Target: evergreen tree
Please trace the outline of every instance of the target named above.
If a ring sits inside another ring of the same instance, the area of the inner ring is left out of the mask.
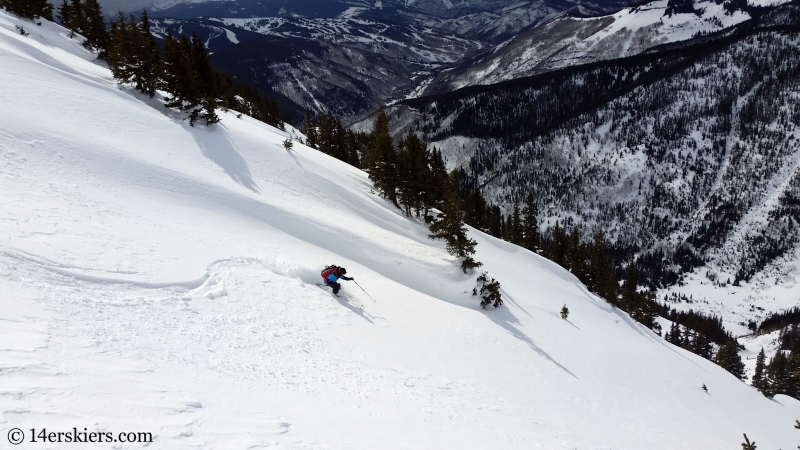
[[[84,11],[84,4],[82,0],[69,0],[68,14],[66,17],[63,25],[72,31],[82,34],[85,32],[87,22]]]
[[[138,67],[134,71],[132,80],[137,90],[148,95],[151,99],[154,96],[161,74],[162,69],[159,50],[152,35],[148,16],[146,11],[142,11],[142,15],[139,23],[135,30],[133,42],[137,65]]]
[[[448,176],[447,169],[440,151],[434,147],[432,152],[430,152],[429,157],[430,176],[431,178],[429,183],[427,203],[433,207],[442,210],[445,196],[446,187],[448,183]]]
[[[705,334],[698,332],[695,337],[692,347],[691,351],[700,356],[711,361],[713,356],[713,348],[711,342]]]
[[[182,111],[190,111],[190,124],[193,126],[200,116],[200,112],[197,108],[202,103],[202,81],[199,73],[195,70],[197,65],[192,45],[184,34],[177,38],[169,33],[163,43],[163,52],[162,59],[164,67],[163,76],[160,87],[169,94],[164,105],[168,108],[177,108]]]
[[[502,214],[498,206],[494,205],[487,208],[487,219],[489,230],[489,234],[500,239],[502,235]],[[538,229],[537,232],[538,235]]]
[[[777,394],[782,394],[791,396],[797,398],[800,388],[797,382],[800,381],[800,364],[796,355],[791,355],[787,356],[783,351],[779,350],[766,368],[766,383],[768,386],[768,396],[773,396]]]
[[[382,110],[377,116],[372,135],[372,140],[366,163],[370,178],[379,192],[393,203],[398,206],[397,197],[397,187],[398,183],[397,166],[397,155],[389,133],[389,125],[388,118]]]
[[[311,115],[310,111],[306,110],[305,113],[302,131],[307,137],[306,141],[306,145],[312,148],[317,148],[317,124],[315,118]]]
[[[585,282],[588,279],[586,266],[585,262],[584,247],[581,243],[578,228],[574,227],[572,231],[567,235],[566,242],[566,263],[569,270],[580,279]]]
[[[612,304],[617,305],[618,301],[617,297],[618,285],[616,277],[607,252],[607,243],[601,231],[595,234],[590,254],[589,280],[589,286],[592,291]]]
[[[623,287],[619,306],[630,314],[633,319],[643,324],[649,328],[653,328],[655,324],[654,320],[657,313],[657,309],[655,303],[654,294],[650,291],[643,293],[638,292],[638,275],[635,263],[631,261],[626,269],[626,278]],[[699,337],[695,336],[693,340],[684,342],[683,347],[694,351],[694,345]]]
[[[755,369],[751,384],[754,387],[769,397],[769,386],[765,377],[765,366],[766,358],[763,346],[757,357]]]
[[[637,306],[639,301],[637,287],[637,273],[635,264],[632,260],[628,265],[625,271],[625,280],[622,288],[620,304],[621,308],[627,311],[633,311]]]
[[[430,239],[445,239],[447,251],[452,255],[462,259],[461,266],[465,274],[470,269],[478,267],[483,264],[474,260],[472,256],[475,252],[476,242],[467,236],[467,230],[464,224],[464,213],[460,203],[460,178],[457,171],[453,171],[449,176],[444,202],[443,217],[430,226]]]
[[[66,0],[62,0],[62,4],[58,8],[56,13],[56,17],[62,25],[68,28],[67,24],[70,19],[72,12],[70,5]]]
[[[122,83],[128,83],[132,81],[135,64],[135,48],[134,39],[135,21],[132,16],[129,23],[121,12],[111,21],[110,32],[110,43],[106,59],[114,77]],[[67,13],[68,21],[76,21],[71,15],[73,13]],[[72,11],[73,6],[68,7],[68,11]]]
[[[526,199],[525,204],[522,210],[522,246],[529,250],[537,253],[541,253],[541,238],[539,230],[538,217],[538,210],[532,195],[528,195]]]
[[[501,297],[500,288],[500,283],[493,278],[489,277],[487,273],[483,272],[477,279],[479,290],[477,288],[473,290],[473,295],[480,295],[481,299],[480,305],[484,310],[487,306],[491,305],[496,308],[502,305],[503,302]]]
[[[418,217],[427,201],[427,185],[431,178],[428,162],[429,156],[424,143],[413,133],[409,132],[405,139],[400,142],[398,146],[399,153],[398,162],[398,200],[405,210],[406,216],[411,216],[413,210]]]
[[[220,75],[213,69],[208,52],[203,42],[197,34],[193,33],[191,39],[191,49],[190,53],[193,69],[198,79],[197,98],[200,109],[192,111],[190,118],[190,124],[194,125],[193,114],[198,113],[200,118],[204,119],[208,125],[219,122],[219,118],[216,113],[216,109],[220,106],[217,98],[219,91],[218,86]]]
[[[97,0],[84,0],[83,2],[75,1],[79,8],[73,8],[74,11],[79,11],[81,18],[79,21],[80,30],[76,30],[87,39],[83,46],[98,52],[101,59],[105,58],[109,39],[109,35],[104,20],[101,8]]]
[[[335,119],[332,114],[327,113],[323,113],[317,116],[317,133],[316,140],[317,148],[324,153],[336,157],[335,138],[334,140],[336,126]]]
[[[112,21],[109,41],[106,54],[106,59],[115,77],[122,83],[131,83],[140,92],[147,94],[152,98],[157,88],[162,75],[162,69],[159,51],[151,34],[149,20],[145,11],[143,12],[141,21],[137,23],[132,15],[127,22],[121,13]]]
[[[682,336],[681,332],[680,327],[676,322],[673,322],[668,332],[665,336],[666,341],[678,346],[682,345]]]
[[[520,213],[519,201],[515,199],[513,205],[512,212],[508,224],[509,229],[508,232],[508,241],[517,245],[523,245],[523,236],[522,221]]]
[[[567,320],[569,314],[569,310],[566,305],[564,305],[561,310],[560,313],[561,318],[565,320]]]
[[[557,221],[552,230],[550,244],[547,250],[546,256],[552,261],[566,268],[568,268],[567,260],[568,252],[567,236],[565,231]]]
[[[714,362],[740,379],[744,379],[744,365],[740,358],[738,346],[735,340],[731,339],[721,347],[714,360]]]

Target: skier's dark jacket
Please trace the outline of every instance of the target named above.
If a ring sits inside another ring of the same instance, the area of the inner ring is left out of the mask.
[[[339,273],[339,267],[335,266],[329,266],[324,269],[321,274],[326,284],[335,284],[339,278],[349,281],[353,279],[345,276]]]

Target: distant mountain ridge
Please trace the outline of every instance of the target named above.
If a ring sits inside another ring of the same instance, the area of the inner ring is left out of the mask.
[[[592,17],[565,16],[527,30],[459,68],[446,71],[426,90],[426,94],[451,91],[466,86],[481,84],[491,84],[546,72],[561,68],[638,54],[660,44],[687,40],[699,33],[709,33],[728,28],[751,18],[748,12],[732,7],[732,0],[694,2],[694,11],[687,13],[671,13],[670,0],[659,0],[628,8],[611,15]]]
[[[487,0],[467,2],[435,1],[389,1],[371,2],[326,0],[316,1],[229,0],[200,2],[147,1],[124,4],[108,0],[104,4],[106,13],[113,14],[121,8],[135,11],[142,7],[148,7],[156,29],[162,34],[167,31],[196,32],[205,38],[216,64],[235,77],[248,80],[261,87],[264,93],[277,96],[287,116],[293,123],[301,120],[303,110],[332,112],[349,122],[362,118],[388,103],[420,95],[426,85],[445,69],[455,67],[472,56],[513,37],[526,28],[569,11],[588,14],[606,13],[621,8],[625,3],[619,0],[597,0],[590,2],[571,0],[529,0],[518,2],[503,0]],[[234,42],[227,36],[237,36]]]

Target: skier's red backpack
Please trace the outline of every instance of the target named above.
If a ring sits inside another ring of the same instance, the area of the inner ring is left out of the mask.
[[[338,278],[338,267],[334,265],[330,265],[325,267],[321,273],[322,278],[325,279],[331,274],[335,274]]]

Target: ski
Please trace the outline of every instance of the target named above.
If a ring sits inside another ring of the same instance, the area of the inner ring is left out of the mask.
[[[326,288],[330,288],[330,286],[324,284],[318,283],[314,283],[321,288],[325,289]],[[331,292],[331,294],[337,297],[342,297],[338,294],[334,294],[336,293]]]
[[[348,297],[345,297],[341,295],[328,291],[330,293],[338,298],[340,298],[344,299],[355,306],[356,306],[360,309],[363,310],[363,304],[360,302],[355,302]],[[320,283],[314,283],[319,287],[325,289],[325,288],[329,288],[331,287]]]

